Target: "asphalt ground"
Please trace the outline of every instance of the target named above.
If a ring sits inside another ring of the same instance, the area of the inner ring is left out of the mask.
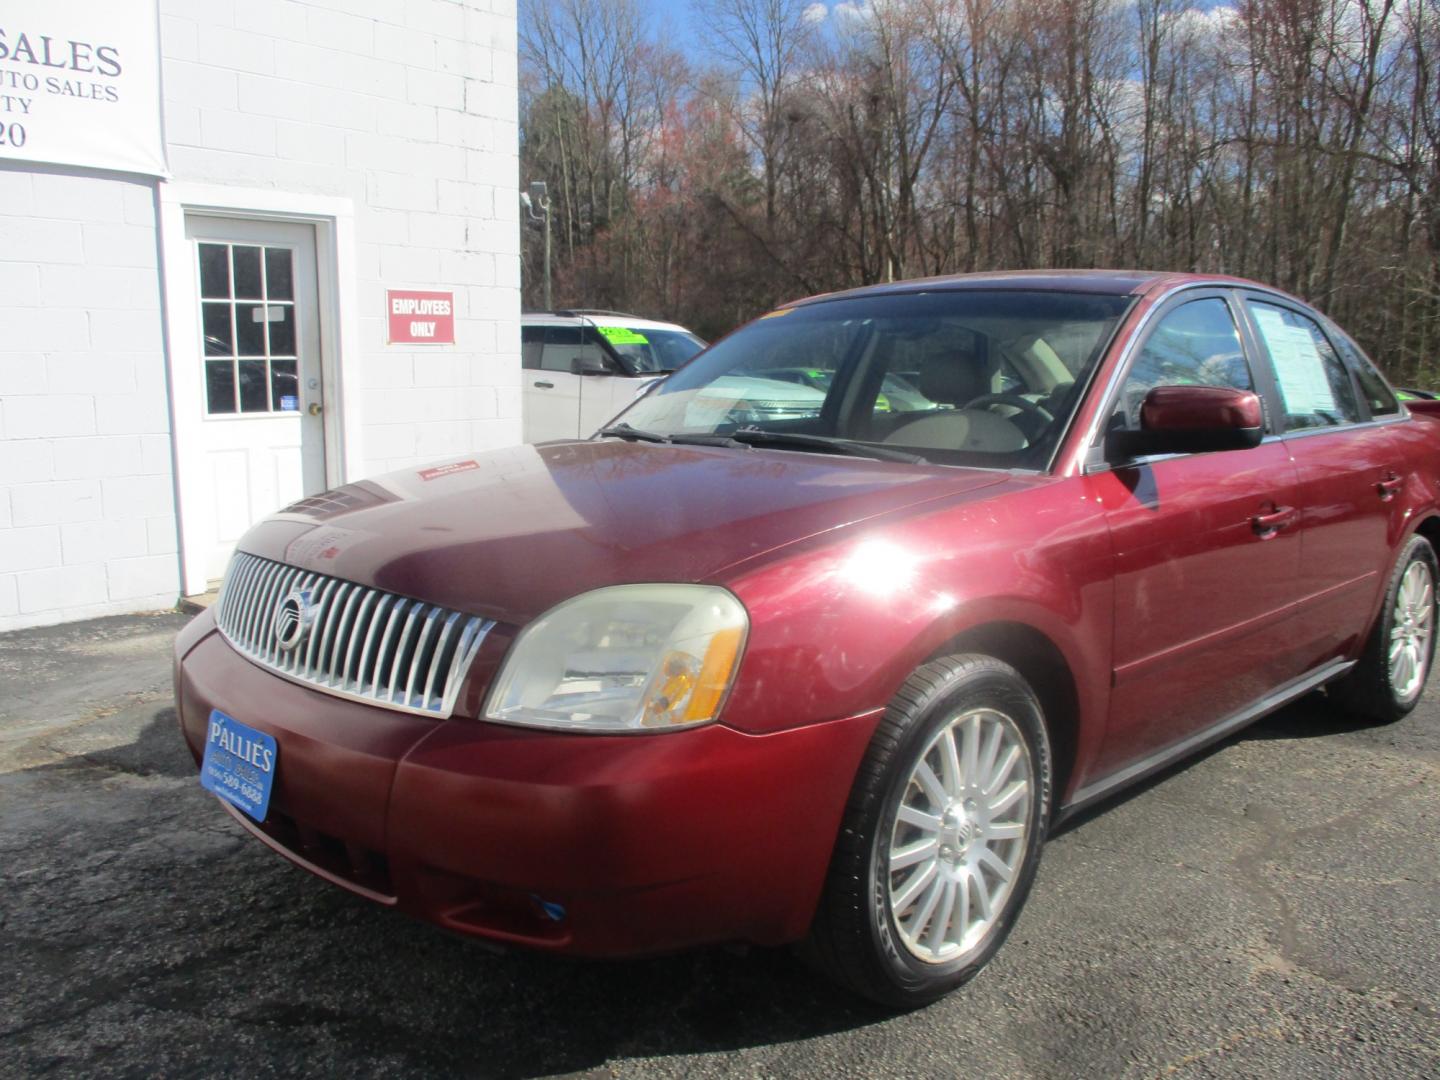
[[[780,951],[709,951],[642,962],[593,964],[487,951],[351,896],[291,866],[245,835],[200,788],[170,707],[169,646],[183,615],[115,618],[0,636],[0,1072],[8,1076],[704,1076],[1231,1077],[1440,1077],[1440,698],[1432,692],[1410,718],[1391,727],[1355,727],[1317,694],[1065,829],[1047,847],[1035,890],[1011,940],[979,980],[930,1008],[896,1016],[845,996]]]

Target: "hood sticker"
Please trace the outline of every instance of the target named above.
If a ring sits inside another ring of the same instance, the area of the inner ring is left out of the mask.
[[[479,462],[473,459],[464,460],[419,470],[417,474],[421,480],[426,482],[457,473],[473,470],[480,468]]]

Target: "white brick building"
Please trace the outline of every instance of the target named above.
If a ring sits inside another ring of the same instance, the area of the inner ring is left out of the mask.
[[[8,159],[0,146],[0,630],[109,613],[167,607],[219,577],[228,549],[251,520],[292,500],[340,482],[520,441],[516,53],[514,0],[158,0],[166,177]],[[454,345],[387,344],[388,289],[453,293]],[[0,73],[17,86],[28,70],[12,15],[2,15]]]

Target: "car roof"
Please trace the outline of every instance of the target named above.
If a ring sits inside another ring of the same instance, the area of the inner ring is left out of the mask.
[[[524,312],[521,316],[521,325],[584,325],[613,326],[634,329],[668,330],[692,334],[687,328],[675,323],[618,313],[581,312],[571,313],[545,312]]]
[[[1227,275],[1115,269],[1084,269],[1080,270],[1040,269],[999,271],[918,278],[867,286],[804,298],[781,306],[788,307],[853,298],[930,291],[957,291],[1010,289],[1116,295],[1140,295],[1184,284],[1228,286],[1240,285],[1276,291],[1258,283]]]

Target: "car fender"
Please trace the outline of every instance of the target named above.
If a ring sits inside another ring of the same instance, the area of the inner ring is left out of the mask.
[[[1074,717],[1076,761],[1083,763],[1102,740],[1110,670],[1113,608],[1112,551],[1104,515],[1094,503],[1078,497],[1080,482],[1060,480],[1007,489],[1003,494],[818,539],[800,550],[789,549],[726,583],[751,613],[751,632],[723,721],[742,730],[765,733],[883,708],[914,670],[958,640],[985,627],[1018,624],[1046,638],[1060,654],[1073,680],[1078,715]]]

